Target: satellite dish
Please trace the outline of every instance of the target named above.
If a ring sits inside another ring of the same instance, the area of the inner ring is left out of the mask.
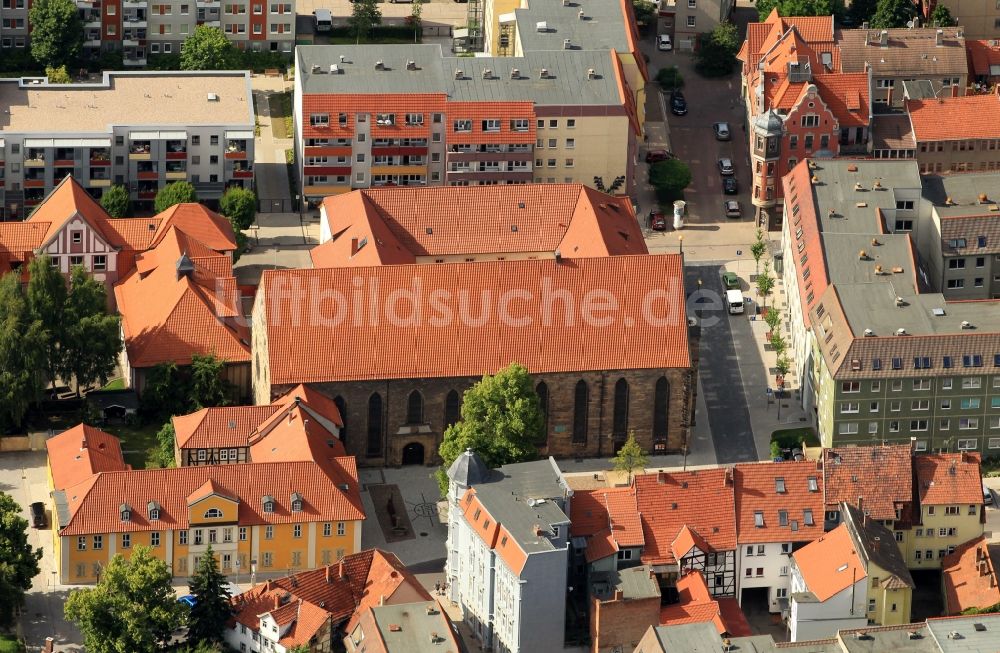
[[[911,30],[914,26],[914,21],[912,20],[908,21],[907,20],[906,26],[907,28],[911,28]]]

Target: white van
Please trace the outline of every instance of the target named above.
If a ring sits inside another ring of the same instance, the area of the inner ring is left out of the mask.
[[[728,312],[731,314],[740,314],[744,313],[744,298],[741,291],[733,289],[726,291],[726,300],[728,308]]]
[[[327,32],[332,30],[332,14],[330,10],[321,8],[314,11],[315,30],[318,32]]]

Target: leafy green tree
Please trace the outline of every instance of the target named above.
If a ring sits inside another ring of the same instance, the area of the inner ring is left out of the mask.
[[[112,218],[122,218],[127,216],[130,211],[130,199],[128,190],[122,185],[117,184],[108,188],[102,195],[100,199],[100,204]]]
[[[769,263],[765,262],[761,271],[756,278],[756,284],[758,293],[763,299],[763,307],[766,308],[767,304],[767,299],[774,287],[775,279],[771,276]]]
[[[916,8],[911,0],[878,0],[875,12],[870,22],[871,29],[885,29],[905,27],[907,22],[913,19],[916,15]]]
[[[701,74],[707,77],[719,77],[728,75],[732,73],[736,64],[736,55],[740,47],[740,43],[736,27],[732,22],[721,22],[709,33],[701,35],[699,47],[696,53],[696,61],[695,68]]]
[[[767,312],[764,316],[764,321],[768,325],[770,333],[771,332],[776,334],[781,323],[781,316],[779,312],[773,310]]]
[[[946,5],[939,2],[935,7],[930,16],[929,27],[949,27],[956,26],[957,22],[953,17],[949,9]]]
[[[44,369],[49,383],[54,387],[61,367],[62,354],[61,350],[64,342],[67,325],[64,314],[67,297],[67,290],[65,278],[58,268],[53,267],[48,256],[44,255],[32,259],[29,265],[29,281],[27,287],[27,295],[28,305],[32,320],[36,322],[44,332]]]
[[[684,85],[684,80],[677,66],[672,65],[661,68],[657,73],[655,78],[657,82],[663,89],[668,90],[681,89]]]
[[[28,522],[20,516],[20,507],[9,494],[0,492],[0,628],[8,629],[13,626],[17,610],[24,606],[24,594],[31,586],[32,580],[40,571],[38,563],[42,555],[42,549],[33,549],[29,543],[27,534]]]
[[[257,203],[257,197],[252,190],[234,186],[227,189],[221,198],[219,204],[220,212],[231,220],[235,228],[242,230],[248,229],[253,223],[256,215]]]
[[[86,650],[90,653],[127,653],[158,650],[170,639],[172,632],[182,624],[184,610],[171,586],[171,574],[165,562],[153,556],[149,547],[140,546],[135,548],[129,560],[116,554],[102,573],[96,587],[73,591],[65,605],[65,617],[77,625],[84,636]]]
[[[786,352],[787,344],[783,336],[779,333],[772,333],[769,343],[779,358]],[[768,313],[768,315],[777,311],[771,310]]]
[[[537,455],[537,443],[541,440],[544,422],[541,405],[531,376],[523,366],[514,363],[492,376],[486,375],[464,394],[460,420],[446,429],[439,451],[443,464],[437,475],[442,495],[446,494],[448,482],[446,471],[458,456],[469,447],[478,454],[486,465],[492,468],[506,464],[531,460]]]
[[[225,362],[212,354],[204,355],[194,354],[190,368],[191,379],[189,401],[194,411],[202,408],[227,405],[230,401],[233,386],[224,378]]]
[[[31,55],[40,65],[56,67],[73,64],[81,53],[84,34],[83,24],[77,7],[73,0],[37,0],[30,5],[28,17],[31,30]]]
[[[232,614],[230,603],[230,595],[225,577],[220,571],[211,546],[209,546],[199,563],[190,582],[190,592],[197,599],[188,616],[189,637],[196,642],[220,643],[226,622]]]
[[[114,373],[122,347],[119,316],[109,313],[106,289],[103,283],[92,278],[82,266],[74,266],[71,272],[70,285],[64,312],[65,328],[61,349],[61,374],[66,378],[75,378],[77,395],[82,387],[86,387],[98,382],[103,386]]]
[[[72,80],[66,69],[66,65],[65,64],[58,67],[47,66],[45,71],[48,81],[53,84],[70,84]]]
[[[178,203],[197,202],[197,194],[195,188],[190,182],[184,181],[178,181],[167,184],[157,192],[154,201],[154,208],[157,213],[164,211]]]
[[[176,467],[176,462],[174,449],[175,443],[175,430],[171,421],[167,421],[161,428],[156,435],[157,443],[157,447],[150,459],[161,468],[169,468]]]
[[[777,375],[784,377],[789,373],[790,369],[790,363],[787,357],[783,354],[777,358],[775,367]]]
[[[776,6],[781,16],[823,16],[828,15],[843,16],[844,6],[843,0],[757,0],[757,7],[759,18],[762,22]]]
[[[382,15],[376,0],[355,0],[352,5],[352,14],[348,19],[348,23],[355,38],[357,43],[368,39],[374,27],[380,25],[382,21]]]
[[[626,441],[612,459],[613,466],[616,471],[627,474],[629,484],[631,484],[633,471],[637,469],[644,469],[648,460],[647,455],[636,441],[634,431],[630,431]]]
[[[182,70],[226,70],[234,67],[239,56],[236,48],[220,28],[200,24],[192,34],[185,39],[181,47],[180,63]]]
[[[758,228],[755,235],[756,239],[750,248],[751,254],[755,261],[755,277],[759,272],[759,263],[767,248],[767,245],[764,239],[763,231]]]
[[[45,368],[46,352],[46,333],[40,322],[33,318],[17,273],[10,273],[0,278],[0,427],[7,428],[19,426],[30,404],[38,398],[43,388],[43,375],[37,371]]]
[[[174,362],[157,364],[146,375],[146,383],[141,396],[141,409],[145,418],[150,420],[164,418],[189,412],[189,394],[188,380]]]
[[[633,12],[638,26],[643,27],[656,24],[657,20],[657,5],[650,0],[632,0]]]
[[[649,181],[654,187],[658,199],[661,204],[668,204],[683,197],[683,190],[691,183],[692,177],[689,167],[684,163],[676,159],[670,159],[652,164],[649,171]]]
[[[407,22],[414,30],[414,41],[415,43],[419,42],[422,32],[422,7],[424,0],[413,0],[411,7],[411,13],[409,17],[407,17]]]

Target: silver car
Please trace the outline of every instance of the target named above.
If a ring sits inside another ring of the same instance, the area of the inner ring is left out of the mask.
[[[718,164],[719,170],[721,175],[725,176],[729,176],[734,175],[735,172],[733,163],[731,159],[727,157],[718,159]]]
[[[729,141],[731,138],[730,128],[727,122],[714,123],[713,128],[716,139],[722,141]]]

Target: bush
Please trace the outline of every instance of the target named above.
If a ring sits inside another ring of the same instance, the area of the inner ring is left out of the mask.
[[[57,67],[47,66],[45,72],[50,84],[68,84],[72,83],[72,79],[69,74],[65,65]]]
[[[677,66],[667,66],[659,70],[655,78],[658,84],[663,88],[667,90],[679,89],[684,86],[684,80]]]
[[[683,198],[683,191],[691,182],[692,177],[689,167],[684,163],[676,159],[668,159],[668,160],[655,163],[650,166],[649,177],[650,183],[654,186],[658,201],[662,204],[668,204]]]

